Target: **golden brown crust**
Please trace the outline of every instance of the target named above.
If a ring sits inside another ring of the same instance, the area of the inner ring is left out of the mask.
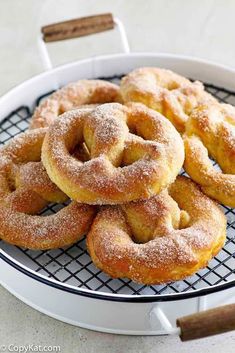
[[[117,103],[109,103],[100,106],[90,111],[85,111],[80,109],[67,112],[50,127],[44,141],[42,151],[42,161],[52,181],[74,200],[91,204],[116,204],[153,196],[173,181],[180,170],[184,159],[184,150],[181,137],[169,121],[160,114],[140,104],[131,104],[127,107]],[[74,158],[71,154],[77,144],[81,144],[84,140],[90,153],[90,160],[84,163]]]
[[[195,181],[201,185],[203,190],[206,194],[222,203],[231,207],[235,207],[235,108],[226,104],[215,104],[211,105],[201,105],[193,111],[186,125],[186,131],[184,139],[186,157],[184,166],[186,171]],[[219,164],[221,171],[215,170],[208,156],[213,158]]]
[[[107,81],[101,80],[81,80],[69,84],[57,91],[51,95],[46,99],[36,108],[31,120],[30,127],[32,129],[38,128],[45,127],[49,126],[59,115],[67,111],[77,108],[81,106],[86,105],[93,107],[97,104],[112,102],[120,102],[121,100],[119,87],[116,85]]]
[[[27,132],[19,135],[14,138],[6,145],[0,149],[0,197],[1,203],[4,203],[18,211],[32,214],[39,211],[41,209],[49,202],[63,202],[68,198],[49,178],[41,162],[41,151],[42,143],[47,129],[38,129],[36,130]]]
[[[145,67],[136,69],[123,78],[121,82],[121,93],[125,103],[131,101],[140,102],[153,109],[161,113],[169,119],[177,129],[178,131],[183,132],[189,115],[193,109],[200,103],[206,101],[215,102],[215,98],[205,91],[202,83],[198,81],[192,82],[187,79],[186,78],[166,69],[150,67]]]
[[[93,206],[79,205],[74,202],[54,215],[45,217],[39,216],[32,216],[40,211],[50,202],[64,202],[68,197],[54,184],[50,180],[40,160],[42,143],[47,129],[35,129],[17,136],[7,145],[0,149],[0,238],[12,244],[33,249],[47,249],[59,247],[72,244],[78,240],[86,233],[94,215],[95,210]]]
[[[165,190],[159,195],[149,200],[118,206],[106,206],[99,211],[87,236],[87,247],[95,265],[112,277],[126,277],[140,283],[149,284],[157,284],[182,279],[194,273],[199,269],[206,266],[209,260],[220,250],[224,243],[226,235],[226,218],[215,202],[206,197],[192,181],[185,177],[178,177],[169,190],[169,195]],[[180,218],[184,218],[184,227],[180,222]],[[133,219],[133,213],[140,216]],[[139,245],[135,240],[145,242]],[[143,235],[141,240],[141,231]]]
[[[0,233],[0,238],[11,244],[31,249],[38,249],[43,250],[62,247],[70,245],[82,238],[88,230],[94,216],[95,210],[93,206],[79,204],[73,201],[72,203],[53,215],[47,216],[28,215],[24,213],[17,212],[11,208],[4,205],[0,205],[0,222],[1,226]]]

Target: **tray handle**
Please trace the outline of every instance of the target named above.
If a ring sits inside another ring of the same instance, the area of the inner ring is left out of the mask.
[[[182,341],[186,341],[205,337],[227,332],[230,331],[235,330],[235,304],[231,304],[211,309],[197,313],[177,319],[176,323],[180,330],[180,337]]]
[[[41,31],[43,36],[43,40],[46,42],[53,42],[68,39],[80,37],[113,29],[115,24],[113,17],[111,13],[101,14],[92,16],[84,17],[52,24],[41,27]]]
[[[49,70],[53,68],[53,66],[46,45],[46,43],[85,36],[105,31],[116,28],[118,29],[120,36],[124,53],[129,53],[130,51],[129,45],[127,37],[123,23],[118,18],[114,18],[111,13],[106,13],[97,15],[85,17],[43,26],[41,29],[41,35],[38,40],[38,44],[40,53],[45,70]]]

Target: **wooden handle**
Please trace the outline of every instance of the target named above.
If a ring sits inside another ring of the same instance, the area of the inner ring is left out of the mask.
[[[235,330],[235,304],[231,304],[224,306],[204,311],[177,319],[177,326],[180,327],[181,331],[180,337],[182,341],[192,340],[222,333],[229,331]]]
[[[43,35],[43,40],[46,42],[50,42],[62,40],[84,36],[109,30],[114,28],[114,22],[113,17],[111,13],[106,13],[108,14],[103,14],[80,18],[62,22],[49,25],[42,27],[41,31]]]

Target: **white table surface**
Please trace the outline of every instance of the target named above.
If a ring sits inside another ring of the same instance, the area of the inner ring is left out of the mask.
[[[28,78],[43,71],[42,65],[37,46],[37,39],[41,25],[76,17],[105,12],[112,12],[121,19],[125,25],[132,51],[142,51],[165,52],[197,56],[235,67],[235,25],[234,21],[235,7],[235,0],[128,0],[98,0],[0,0],[0,94]],[[178,337],[142,337],[120,336],[93,332],[68,325],[48,317],[32,309],[15,298],[4,289],[0,287],[0,346],[12,344],[21,345],[33,344],[38,345],[61,345],[61,352],[104,353],[134,353],[197,352],[209,353],[226,352],[235,352],[235,333],[230,333],[202,340],[186,343],[181,343]],[[84,38],[49,45],[49,49],[54,65],[90,56],[121,51],[120,41],[117,33],[110,31],[105,33]]]

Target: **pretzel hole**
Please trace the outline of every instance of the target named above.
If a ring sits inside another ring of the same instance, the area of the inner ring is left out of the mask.
[[[72,156],[79,161],[83,162],[83,163],[91,159],[90,152],[85,142],[83,142],[75,146],[71,153]]]
[[[58,213],[61,210],[69,205],[72,201],[73,200],[69,199],[66,202],[62,203],[50,203],[45,206],[41,211],[36,214],[39,215],[43,217],[50,216],[50,215]]]
[[[171,90],[177,89],[181,87],[182,85],[183,84],[178,82],[172,78],[171,79],[168,75],[164,76],[160,74],[156,74],[152,76],[154,77],[154,83],[157,88],[159,88],[159,86],[166,89]]]
[[[16,189],[16,185],[14,180],[8,179],[8,185],[10,194],[11,193],[15,191]]]

